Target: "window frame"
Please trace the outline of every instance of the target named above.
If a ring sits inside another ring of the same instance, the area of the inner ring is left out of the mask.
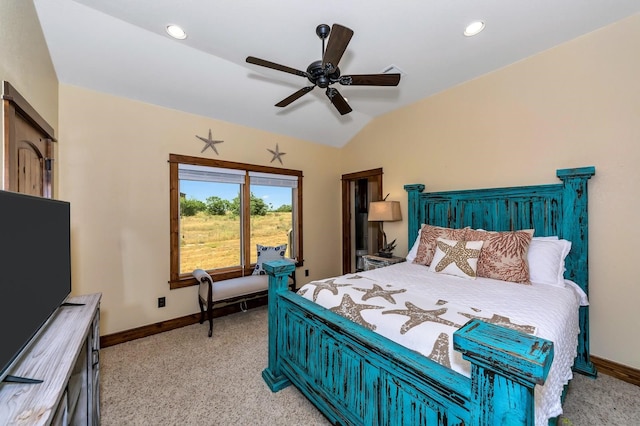
[[[247,183],[248,181],[248,172],[256,172],[295,176],[298,178],[297,194],[294,223],[295,228],[295,252],[296,266],[303,266],[304,260],[303,254],[302,185],[303,171],[242,163],[174,154],[169,154],[170,176],[170,277],[169,281],[170,289],[182,288],[199,284],[195,278],[189,273],[180,274],[180,205],[179,164],[186,164],[230,169],[243,170],[247,172]],[[255,262],[244,266],[238,266],[208,270],[212,277],[216,281],[240,277],[252,274]],[[246,236],[250,236],[250,198],[251,186],[248,182],[244,187],[241,195],[243,199],[241,220],[242,226],[242,233]],[[244,259],[250,259],[251,250],[255,250],[255,244],[245,239],[242,247]]]

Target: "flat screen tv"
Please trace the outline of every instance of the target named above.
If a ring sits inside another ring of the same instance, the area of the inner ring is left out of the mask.
[[[0,252],[0,387],[5,386],[2,382],[10,372],[12,365],[20,359],[20,354],[36,336],[59,306],[65,301],[71,291],[70,232],[70,206],[68,202],[59,201],[0,190],[0,244],[3,248]]]

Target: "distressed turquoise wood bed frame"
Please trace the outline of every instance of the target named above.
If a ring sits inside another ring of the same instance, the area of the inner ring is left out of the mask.
[[[553,342],[473,319],[454,334],[454,346],[471,364],[471,374],[468,378],[348,320],[288,290],[287,277],[295,267],[285,260],[264,264],[269,277],[269,347],[268,366],[261,375],[274,393],[292,383],[334,424],[384,424],[473,425],[534,424],[534,386],[545,382],[553,358]],[[408,196],[408,241],[411,246],[422,223],[456,228],[467,226],[492,230],[535,229],[535,236],[557,235],[572,242],[572,249],[566,260],[566,278],[573,280],[588,294],[588,234],[587,181],[596,172],[594,167],[557,170],[560,184],[428,193],[423,193],[424,184],[405,185]],[[588,307],[580,307],[581,331],[574,370],[595,377],[596,371],[589,358]]]

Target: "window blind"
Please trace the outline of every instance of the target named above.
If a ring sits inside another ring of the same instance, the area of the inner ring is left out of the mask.
[[[201,181],[210,182],[225,183],[244,184],[246,171],[242,170],[218,168],[203,166],[184,164],[179,164],[178,171],[179,179],[182,180]]]
[[[298,184],[298,176],[276,174],[257,172],[249,172],[250,179],[250,183],[254,185],[273,186],[280,187],[297,188]]]

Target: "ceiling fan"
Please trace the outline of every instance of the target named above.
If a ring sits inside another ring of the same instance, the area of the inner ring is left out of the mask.
[[[285,107],[309,92],[317,86],[326,90],[326,95],[341,115],[347,114],[353,110],[336,88],[330,86],[336,83],[344,85],[391,86],[398,86],[400,79],[399,73],[380,74],[341,75],[338,64],[345,51],[347,46],[353,35],[353,30],[335,23],[331,28],[325,24],[317,25],[316,33],[322,41],[322,59],[311,63],[307,68],[306,72],[265,60],[250,56],[246,58],[246,62],[257,65],[289,73],[307,78],[312,84],[301,89],[276,104],[277,107]],[[325,41],[328,37],[328,41],[325,51]]]

